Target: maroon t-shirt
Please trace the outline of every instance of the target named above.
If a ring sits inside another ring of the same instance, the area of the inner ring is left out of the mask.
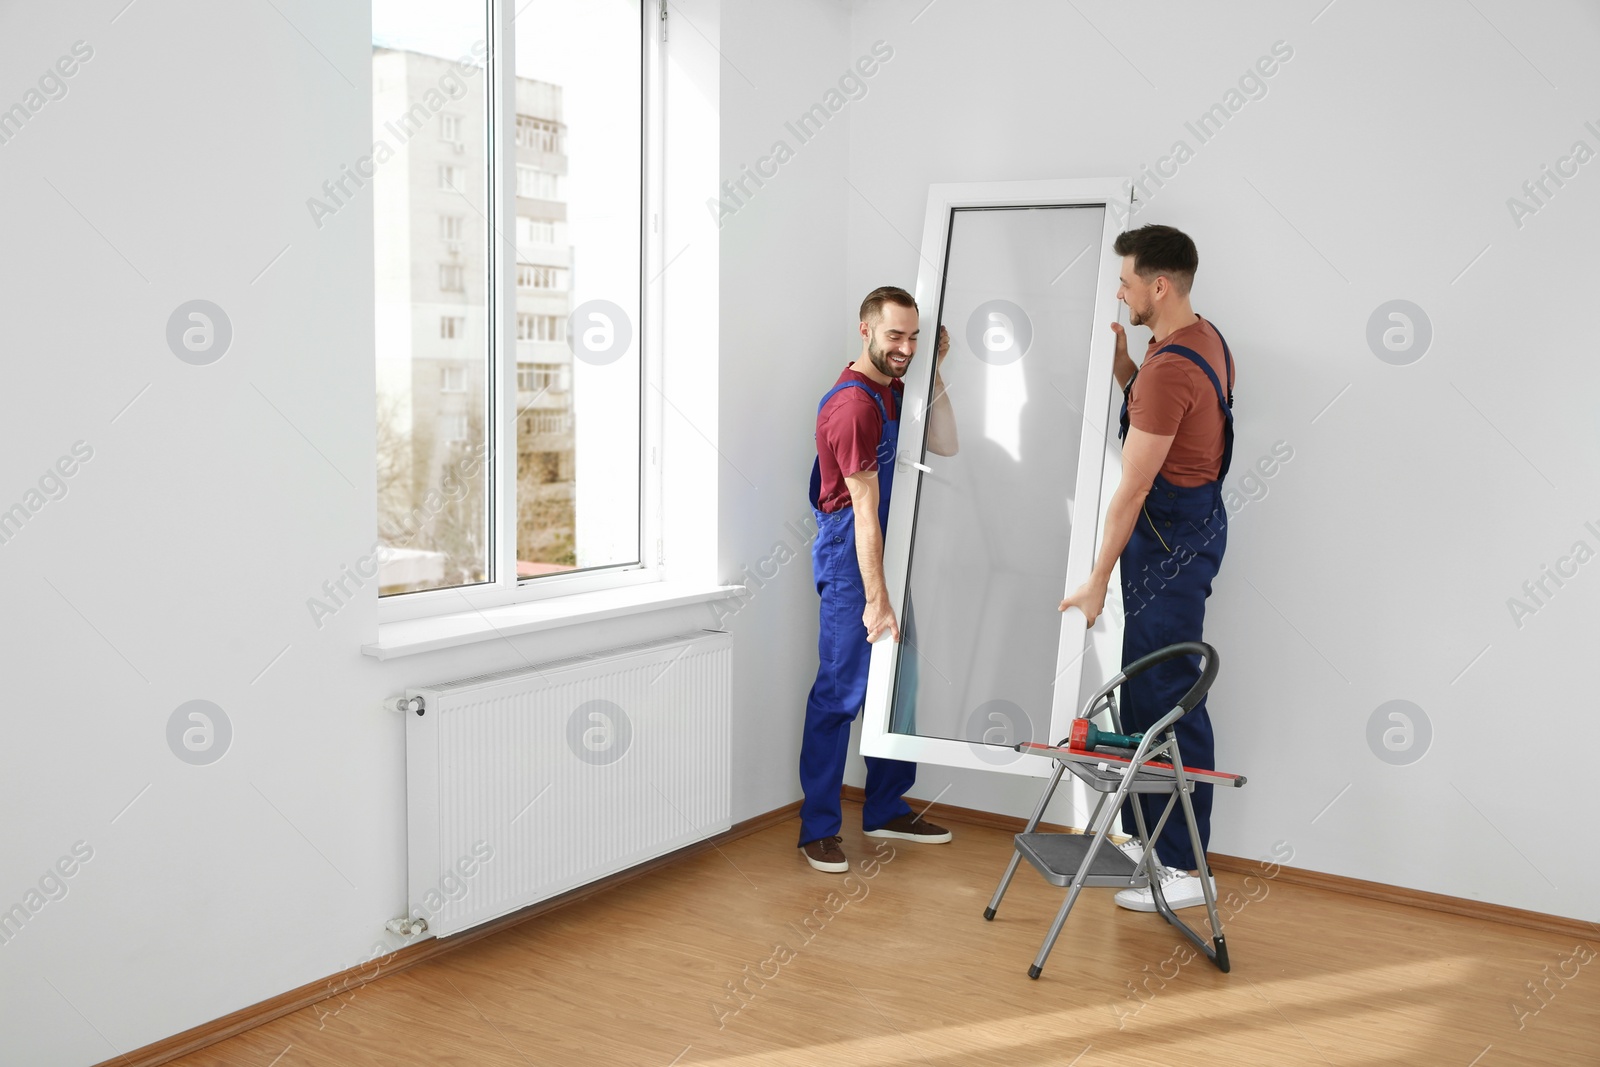
[[[845,477],[865,471],[875,471],[879,468],[877,450],[881,439],[882,419],[871,397],[858,387],[840,389],[819,411],[816,424],[816,439],[820,477],[819,509],[830,514],[851,504]],[[888,418],[896,420],[903,386],[898,379],[887,385],[881,385],[847,366],[836,382],[856,381],[864,384],[878,395]]]

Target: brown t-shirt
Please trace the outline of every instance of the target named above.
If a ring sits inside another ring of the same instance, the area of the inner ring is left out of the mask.
[[[1224,415],[1214,388],[1203,371],[1182,354],[1171,352],[1155,355],[1159,348],[1174,344],[1192,349],[1208,362],[1225,394],[1229,389],[1228,369],[1220,336],[1208,322],[1201,318],[1158,342],[1152,339],[1131,391],[1128,407],[1130,426],[1158,436],[1175,437],[1159,474],[1177,486],[1196,486],[1218,479],[1223,450]]]

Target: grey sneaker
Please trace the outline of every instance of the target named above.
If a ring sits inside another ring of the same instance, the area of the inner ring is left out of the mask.
[[[846,873],[849,869],[849,864],[841,846],[843,840],[838,836],[832,836],[806,843],[800,847],[807,861],[815,869],[828,873]]]

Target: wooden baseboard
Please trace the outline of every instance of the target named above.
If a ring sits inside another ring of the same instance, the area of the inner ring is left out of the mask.
[[[96,1067],[156,1067],[270,1021],[444,955],[460,947],[556,909],[621,885],[678,861],[794,818],[800,810],[799,800],[736,824],[725,832],[552,899],[531,906],[445,940],[431,939],[293,990],[105,1062]],[[1585,939],[1596,937],[1600,926],[1579,920],[1279,865],[1275,881],[1379,901]],[[1027,823],[1025,818],[941,804],[936,819],[1009,832],[1019,832]],[[1221,854],[1207,854],[1215,871],[1261,875],[1260,862]],[[865,799],[862,788],[845,786],[842,799],[860,804]],[[1041,828],[1053,832],[1077,832],[1074,828],[1042,823]],[[921,808],[929,803],[907,797],[908,802]]]
[[[1600,932],[1600,924],[1500,905],[1299,868],[1280,866],[1274,880],[1287,884],[1325,890],[1371,900],[1414,907],[1436,912],[1499,923],[1530,930],[1568,935],[1583,940],[1595,938]],[[1262,862],[1208,852],[1208,859],[1214,870],[1261,875]]]
[[[433,938],[321,980],[313,982],[131,1052],[102,1062],[96,1067],[156,1067],[273,1020],[359,988],[371,982],[444,955],[481,938],[501,932],[530,919],[633,880],[669,865],[797,816],[801,801],[797,801],[733,825],[729,830],[546,901],[540,902],[444,940]]]
[[[1479,901],[1385,884],[1305,869],[1276,865],[1275,881],[1357,897],[1534,930],[1589,939],[1600,935],[1600,924]],[[943,819],[1015,833],[1025,828],[1026,818],[940,804],[935,821]],[[1207,860],[1215,871],[1261,876],[1266,867],[1262,862],[1208,851]],[[846,786],[842,792],[845,799],[863,803],[864,792],[860,787]],[[1049,832],[1081,832],[1076,828],[1040,823],[1040,828]],[[926,802],[907,797],[907,802],[920,809]]]

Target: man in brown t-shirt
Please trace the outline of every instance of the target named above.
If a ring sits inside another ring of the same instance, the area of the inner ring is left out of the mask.
[[[1188,296],[1199,258],[1191,238],[1172,227],[1152,225],[1120,234],[1113,248],[1123,259],[1118,298],[1128,305],[1130,324],[1149,326],[1152,335],[1142,367],[1129,357],[1124,329],[1117,322],[1113,374],[1124,393],[1122,479],[1107,509],[1102,545],[1089,580],[1059,606],[1080,608],[1091,626],[1103,609],[1112,570],[1120,561],[1124,610],[1123,665],[1172,643],[1202,640],[1205,604],[1225,549],[1228,522],[1220,485],[1231,461],[1233,364],[1227,344],[1214,326],[1194,313]],[[1125,732],[1142,732],[1171,710],[1200,675],[1195,657],[1180,657],[1141,672],[1124,683],[1121,719]],[[1173,909],[1206,903],[1185,820],[1169,820],[1155,844],[1163,896]],[[1214,769],[1214,742],[1205,698],[1174,725],[1184,764]],[[1197,784],[1191,798],[1203,851],[1209,839],[1212,786]],[[1155,911],[1151,889],[1129,890],[1116,894],[1117,904],[1134,910]],[[1167,797],[1139,795],[1147,830],[1155,826]],[[1131,803],[1124,808],[1124,829],[1135,827]]]

